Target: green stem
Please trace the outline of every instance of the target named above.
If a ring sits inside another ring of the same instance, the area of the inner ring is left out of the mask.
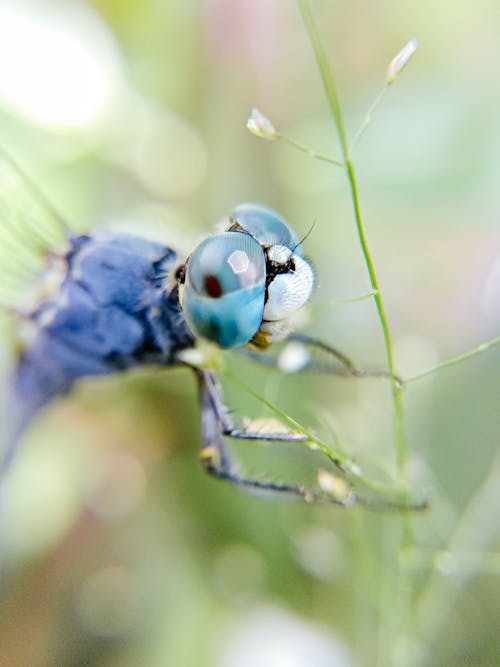
[[[313,19],[306,2],[303,0],[298,0],[298,5],[312,45],[325,89],[327,97],[335,122],[340,144],[342,154],[346,163],[349,155],[348,143],[339,101],[334,80],[331,71],[330,66],[326,59]]]
[[[360,243],[370,281],[383,334],[388,365],[392,380],[393,414],[399,490],[403,497],[407,498],[407,473],[408,451],[404,428],[404,417],[401,391],[395,370],[392,341],[373,261],[367,243],[362,218],[357,184],[354,167],[351,160],[338,96],[333,76],[306,1],[297,0],[319,68],[327,98],[335,123],[350,189],[357,230]],[[403,635],[409,635],[412,631],[412,612],[410,591],[412,587],[410,573],[403,560],[404,553],[413,543],[412,527],[408,516],[401,515],[401,533],[399,539],[398,561],[395,572],[388,567],[385,571],[385,580],[384,589],[390,590],[396,573],[397,590],[384,605],[383,614],[385,611],[384,627],[389,628],[396,613],[397,627],[392,629],[392,645],[388,653],[390,662],[395,660],[392,650]]]
[[[276,131],[275,135],[277,139],[284,141],[293,147],[299,150],[304,153],[310,157],[326,162],[333,165],[342,167],[344,166],[342,162],[324,154],[316,151],[305,145],[299,142],[293,138],[280,132]]]
[[[380,104],[385,95],[390,84],[387,81],[384,86],[380,91],[367,112],[362,123],[356,132],[351,142],[350,147],[351,152],[355,146],[370,123],[373,115],[376,110]]]
[[[319,68],[328,101],[335,123],[350,189],[358,235],[373,292],[377,310],[383,333],[389,370],[392,380],[392,389],[394,409],[394,422],[395,440],[397,452],[398,478],[401,490],[406,490],[407,465],[408,455],[404,426],[402,397],[395,368],[392,341],[385,311],[373,262],[366,239],[360,207],[358,188],[353,164],[350,158],[349,149],[339,100],[333,76],[325,54],[310,12],[305,0],[298,0],[299,6]]]
[[[363,301],[370,299],[374,297],[376,293],[373,289],[371,291],[365,294],[355,297],[351,297],[343,299],[336,299],[329,302],[328,307],[335,307]]]
[[[429,376],[440,370],[454,366],[480,354],[492,347],[500,344],[500,336],[488,341],[483,342],[475,348],[467,352],[449,359],[427,370],[409,377],[409,378],[403,380],[403,385],[409,384]]]

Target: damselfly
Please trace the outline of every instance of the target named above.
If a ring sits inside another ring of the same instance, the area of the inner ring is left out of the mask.
[[[208,237],[185,260],[167,245],[107,228],[75,236],[20,167],[4,152],[0,158],[0,181],[3,195],[0,204],[0,242],[3,246],[1,294],[5,309],[17,320],[18,354],[9,385],[6,461],[10,459],[27,425],[38,412],[57,397],[69,392],[79,378],[122,372],[138,366],[189,366],[196,375],[201,399],[201,456],[205,469],[214,476],[246,487],[299,496],[305,500],[347,505],[357,500],[354,490],[339,494],[326,483],[313,490],[297,484],[277,483],[241,474],[232,466],[225,442],[227,438],[267,441],[305,441],[311,436],[301,431],[265,432],[237,427],[225,403],[214,371],[193,364],[188,353],[202,337],[222,348],[241,348],[259,362],[274,363],[263,351],[276,341],[297,341],[306,347],[322,349],[333,363],[315,365],[313,355],[302,365],[305,370],[323,370],[355,376],[388,375],[383,372],[359,370],[344,354],[305,335],[293,333],[292,316],[310,299],[314,283],[314,269],[303,253],[300,239],[276,211],[254,203],[237,206],[229,216],[226,231]],[[22,290],[29,284],[32,288],[29,295]]]

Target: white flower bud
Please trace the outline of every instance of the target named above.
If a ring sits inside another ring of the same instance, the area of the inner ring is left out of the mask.
[[[391,61],[388,66],[386,75],[388,84],[391,84],[397,77],[407,64],[411,57],[418,47],[418,43],[416,38],[413,38],[403,47]]]
[[[277,134],[274,126],[271,121],[256,108],[253,108],[246,125],[247,129],[253,134],[261,138],[269,140],[273,140],[277,138]]]

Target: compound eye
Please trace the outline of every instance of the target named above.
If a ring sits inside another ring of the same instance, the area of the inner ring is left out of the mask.
[[[237,206],[230,215],[230,220],[233,224],[237,224],[258,241],[263,247],[270,247],[275,245],[279,245],[287,247],[295,253],[301,255],[300,240],[297,235],[280,215],[272,209],[258,204],[251,203],[248,203]]]
[[[302,257],[290,254],[288,261],[289,271],[277,274],[268,286],[268,296],[264,310],[263,319],[267,321],[278,321],[287,319],[296,311],[302,307],[310,298],[314,284],[314,272],[310,263]],[[278,250],[283,250],[282,254],[286,256],[285,248],[276,247],[274,255],[278,256]]]
[[[229,231],[209,238],[201,243],[188,260],[182,303],[187,322],[193,332],[216,343],[223,349],[243,345],[249,341],[259,329],[263,316],[265,293],[266,265],[264,252],[257,241],[248,234]]]

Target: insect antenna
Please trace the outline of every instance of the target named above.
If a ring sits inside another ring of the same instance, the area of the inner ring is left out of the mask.
[[[313,221],[310,228],[309,229],[306,233],[292,249],[292,254],[299,247],[300,247],[303,242],[309,237],[313,230],[316,225],[316,220],[313,220]]]

